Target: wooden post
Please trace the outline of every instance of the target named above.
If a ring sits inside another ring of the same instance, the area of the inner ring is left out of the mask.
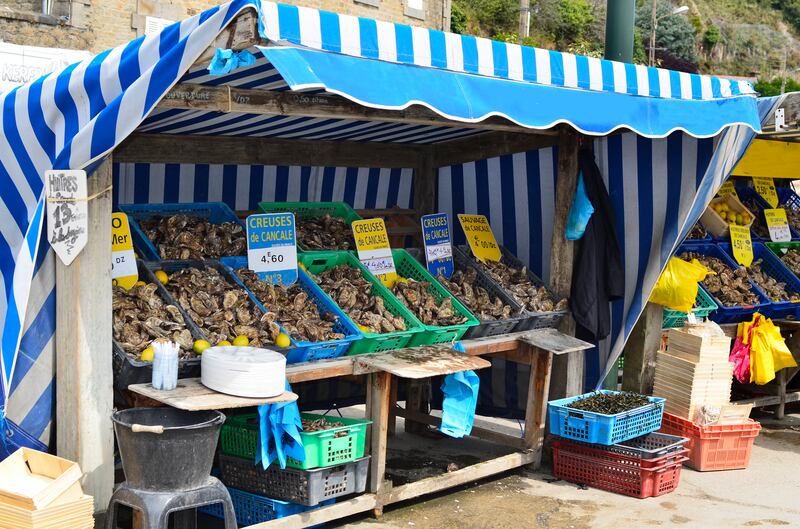
[[[88,179],[88,196],[97,196],[88,203],[88,243],[68,268],[56,258],[57,312],[56,337],[57,364],[56,377],[57,451],[59,456],[78,462],[85,475],[82,481],[85,493],[94,496],[95,512],[105,511],[114,486],[113,432],[110,416],[113,404],[111,343],[112,337],[111,249],[112,177],[112,164],[110,154]]]
[[[549,398],[549,390],[551,371],[554,356],[552,352],[527,345],[531,359],[531,366],[526,409],[524,437],[524,448],[535,451],[535,459],[532,465],[534,469],[538,469],[541,462],[547,412],[547,402]]]
[[[656,353],[660,347],[663,316],[663,306],[648,302],[643,313],[634,327],[629,337],[624,350],[623,390],[647,394],[652,393],[654,377]]]
[[[578,152],[580,145],[580,135],[572,129],[565,128],[559,133],[558,156],[558,167],[550,265],[550,288],[561,297],[569,297],[571,288],[574,259],[574,242],[565,239],[565,227],[577,183],[578,163]],[[562,355],[554,359],[550,384],[550,398],[555,399],[578,394],[583,391],[584,367],[584,351],[578,351]],[[575,323],[571,316],[563,319],[560,331],[566,334],[575,336]]]
[[[373,421],[371,425],[370,448],[371,457],[369,481],[369,493],[382,493],[387,455],[387,432],[388,428],[391,382],[391,374],[384,372],[377,372],[368,374],[367,391],[370,395],[368,413],[367,418]],[[379,503],[375,510],[377,515],[381,515],[382,507]]]

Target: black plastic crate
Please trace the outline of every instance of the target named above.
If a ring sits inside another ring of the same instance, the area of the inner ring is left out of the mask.
[[[338,497],[365,491],[369,467],[370,455],[345,464],[329,467],[306,470],[290,468],[282,469],[276,464],[272,464],[265,471],[260,464],[256,464],[251,460],[219,454],[220,478],[225,485],[259,495],[310,506]]]

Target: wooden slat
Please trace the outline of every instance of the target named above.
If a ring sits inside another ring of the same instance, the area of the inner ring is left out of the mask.
[[[258,32],[258,14],[255,8],[251,6],[235,17],[227,26],[216,38],[210,46],[206,49],[194,63],[196,65],[200,65],[210,61],[218,48],[231,49],[238,51],[245,50],[256,44],[262,43],[267,44],[260,36]]]
[[[526,407],[524,439],[524,448],[534,450],[537,457],[534,463],[537,468],[540,464],[547,416],[547,405],[553,356],[552,352],[529,347],[532,360]]]
[[[524,448],[523,438],[509,435],[489,429],[472,425],[474,426],[468,436],[504,445],[520,450]],[[394,413],[399,417],[403,417],[406,421],[411,420],[417,423],[431,425],[429,426],[439,427],[441,423],[441,418],[428,414],[421,413],[400,407],[396,407]]]
[[[243,529],[301,529],[314,526],[327,522],[370,511],[377,506],[377,496],[373,494],[364,494],[354,498],[316,509],[296,515],[248,526]]]
[[[298,396],[290,392],[285,392],[279,396],[271,398],[248,398],[229,395],[217,392],[208,388],[201,383],[199,378],[179,379],[176,389],[169,391],[155,390],[151,384],[137,384],[128,386],[129,390],[175,408],[191,411],[231,409],[283,402],[289,402],[297,400]]]
[[[354,357],[343,357],[343,358],[324,360],[319,360],[312,362],[288,365],[286,368],[286,378],[289,383],[295,383],[332,378],[343,376],[353,375],[353,367]]]
[[[595,346],[591,344],[560,332],[555,329],[548,328],[532,331],[520,338],[521,342],[536,348],[551,352],[555,355],[561,355],[590,349]]]
[[[432,146],[433,155],[432,162],[434,167],[441,167],[461,164],[473,161],[545,148],[555,146],[558,142],[557,131],[553,129],[546,131],[539,131],[535,134],[528,133],[508,132],[495,131],[473,136],[440,142]]]
[[[490,362],[476,356],[465,355],[446,346],[437,347],[431,346],[423,349],[419,348],[409,348],[372,355],[364,355],[356,357],[354,370],[356,374],[362,372],[362,368],[368,371],[383,371],[402,378],[421,379],[439,375],[445,375],[470,370],[484,369],[491,366]]]
[[[339,142],[239,137],[171,135],[167,134],[134,134],[124,141],[115,152],[115,161],[123,163],[174,163],[207,164],[274,165],[307,165],[311,163],[322,166],[342,167],[412,168],[416,166],[420,153],[425,151],[426,146],[374,143]]]
[[[378,493],[382,492],[387,456],[387,443],[391,382],[391,374],[383,372],[369,374],[367,390],[370,394],[370,407],[367,414],[367,418],[373,421],[371,428],[370,445],[370,452],[371,456],[369,474],[369,492]]]

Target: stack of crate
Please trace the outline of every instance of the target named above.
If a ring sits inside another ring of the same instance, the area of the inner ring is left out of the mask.
[[[666,398],[665,412],[694,421],[697,412],[704,406],[720,408],[730,402],[731,387],[734,365],[728,361],[731,339],[724,335],[696,334],[690,330],[672,329],[668,333],[668,343],[666,351],[657,352],[653,395]]]

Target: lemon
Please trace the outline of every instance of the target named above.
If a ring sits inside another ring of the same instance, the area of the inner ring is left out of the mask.
[[[134,286],[141,287],[141,286],[145,286],[147,284],[143,281],[137,281]]]
[[[719,215],[722,219],[723,221],[727,221],[727,213],[723,211],[724,212],[720,212]]]
[[[289,336],[284,333],[280,333],[277,337],[275,341],[276,346],[283,348],[289,347],[291,345],[291,341],[289,337]]]
[[[154,273],[155,277],[159,280],[159,282],[163,284],[167,284],[168,282],[168,275],[163,270],[159,270],[155,272]]]
[[[233,344],[227,340],[222,340],[217,343],[217,346],[230,346]]]
[[[118,281],[116,279],[112,279],[112,286],[118,286]]]
[[[193,345],[193,350],[196,354],[200,355],[207,349],[212,345],[206,340],[199,339],[195,341]]]
[[[737,225],[742,225],[744,224],[743,220],[743,216],[740,213],[735,215],[735,221]]]
[[[141,351],[140,356],[140,360],[143,361],[148,362],[152,362],[154,357],[154,350],[152,347],[148,347]]]
[[[298,262],[298,268],[302,270],[307,272],[307,268],[302,262]]]
[[[368,326],[359,324],[358,327],[363,333],[370,333],[372,332]]]
[[[249,339],[247,336],[241,335],[237,335],[231,343],[235,346],[248,346],[249,344]]]

